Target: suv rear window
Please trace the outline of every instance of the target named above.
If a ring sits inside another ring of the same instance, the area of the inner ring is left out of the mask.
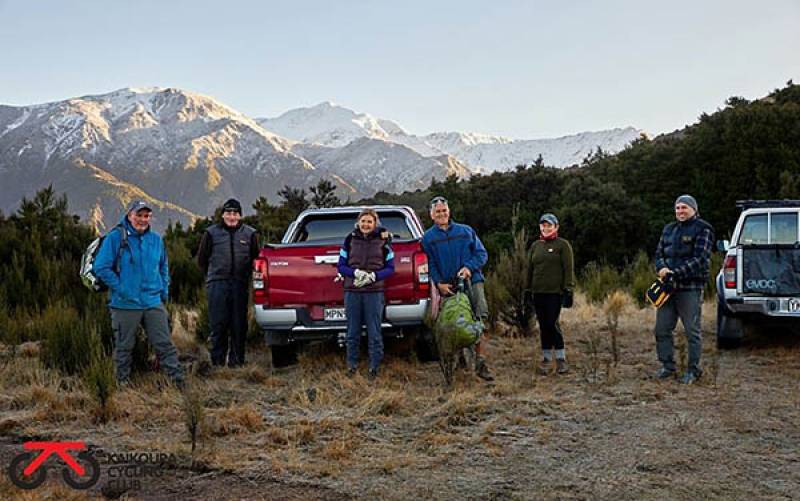
[[[786,244],[794,244],[798,239],[798,212],[793,212],[787,213],[778,213],[751,215],[746,217],[743,224],[738,244],[745,245]]]
[[[312,242],[322,244],[342,243],[347,235],[355,228],[357,213],[348,214],[323,214],[310,216],[305,219],[295,233],[293,243],[306,242]],[[403,214],[395,212],[383,213],[379,211],[380,226],[388,229],[393,235],[393,239],[400,240],[411,240],[413,236]]]

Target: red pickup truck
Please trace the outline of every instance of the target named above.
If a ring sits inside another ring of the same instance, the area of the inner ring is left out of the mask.
[[[343,347],[346,330],[343,287],[341,281],[335,281],[340,248],[347,234],[352,231],[362,206],[306,209],[289,226],[280,244],[267,244],[254,262],[253,283],[255,318],[271,348],[274,366],[284,366],[293,362],[299,344],[316,340],[335,340]],[[382,329],[384,337],[412,337],[416,341],[418,356],[423,360],[435,357],[433,340],[424,320],[430,297],[427,257],[423,251],[421,243],[424,228],[412,208],[405,206],[370,206],[378,212],[381,226],[391,231],[395,266],[395,273],[385,281],[385,305]]]

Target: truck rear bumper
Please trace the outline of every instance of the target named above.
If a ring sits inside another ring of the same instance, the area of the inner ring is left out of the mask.
[[[311,320],[304,308],[271,308],[260,305],[255,305],[255,320],[262,330],[288,331],[299,334],[310,332],[319,332],[324,331],[335,332],[346,331],[346,322],[331,322]],[[429,300],[424,299],[415,304],[386,305],[384,312],[384,321],[381,329],[390,329],[418,325],[423,323]]]
[[[737,297],[735,298],[726,298],[726,304],[730,311],[736,314],[755,314],[773,317],[794,318],[800,318],[800,311],[789,311],[789,301],[795,298],[781,298],[777,297],[773,298],[756,297],[752,298],[744,297]]]

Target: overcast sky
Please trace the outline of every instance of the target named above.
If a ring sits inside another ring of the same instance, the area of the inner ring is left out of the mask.
[[[583,131],[633,126],[657,135],[695,122],[701,112],[714,112],[729,96],[761,97],[791,79],[800,84],[800,0],[724,1],[470,1],[235,1],[36,1],[0,0],[0,104],[25,105],[107,92],[124,87],[176,87],[208,95],[252,117],[273,117],[293,108],[329,101],[396,122],[415,134],[456,130],[528,138],[554,137]]]

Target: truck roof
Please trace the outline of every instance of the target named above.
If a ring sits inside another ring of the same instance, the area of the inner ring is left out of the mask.
[[[772,200],[740,200],[736,201],[736,206],[741,209],[746,210],[756,208],[800,208],[800,200],[780,199],[776,199]]]

